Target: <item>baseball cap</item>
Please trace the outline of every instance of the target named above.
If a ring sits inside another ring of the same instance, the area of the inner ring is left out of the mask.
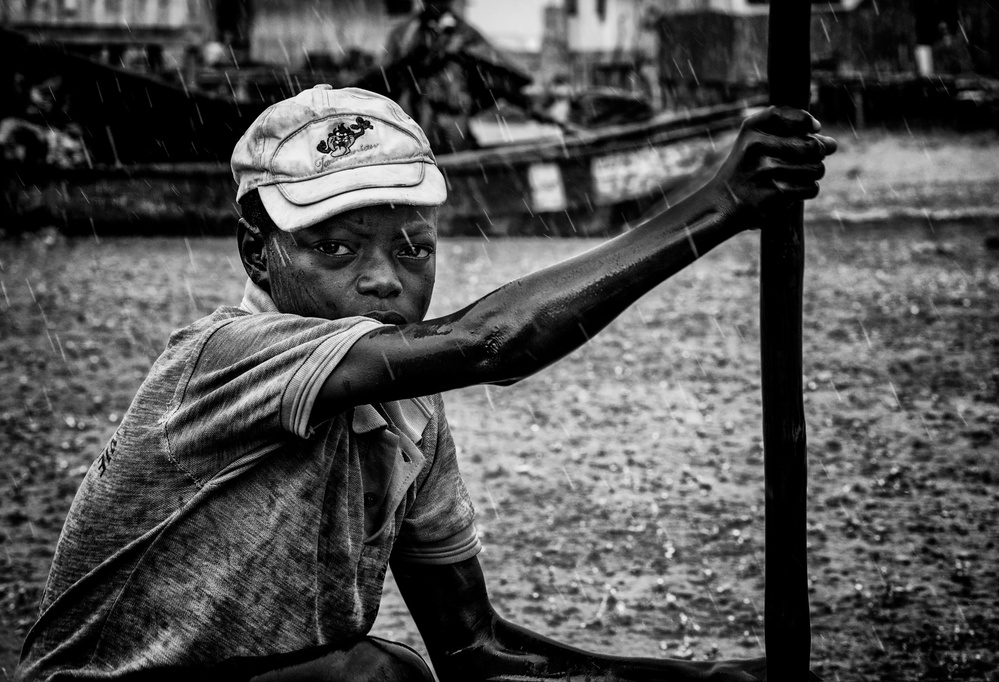
[[[395,102],[383,96],[357,88],[337,89],[322,83],[267,108],[249,127],[236,145],[231,160],[233,176],[238,185],[236,201],[255,188],[270,217],[280,229],[291,233],[340,213],[365,206],[384,204],[438,206],[447,199],[446,185],[424,132]]]

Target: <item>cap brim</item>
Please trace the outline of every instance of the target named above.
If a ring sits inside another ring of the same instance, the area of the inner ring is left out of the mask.
[[[342,184],[337,182],[338,172],[308,181],[317,184],[308,191],[309,196],[324,196],[328,197],[309,203],[297,203],[290,200],[279,184],[259,185],[258,190],[261,201],[274,223],[283,231],[294,232],[318,223],[335,215],[359,208],[376,205],[440,206],[447,198],[446,182],[436,164],[421,162],[423,172],[421,181],[412,185],[361,187],[344,191]],[[403,170],[397,164],[380,167],[385,176],[389,177]],[[322,182],[328,185],[327,191],[322,191]],[[302,195],[302,191],[294,191],[294,196]],[[298,183],[285,183],[290,186]]]

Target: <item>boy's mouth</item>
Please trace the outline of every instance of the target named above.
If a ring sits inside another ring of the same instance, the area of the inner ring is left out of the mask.
[[[398,325],[403,325],[407,324],[407,320],[400,314],[394,311],[374,310],[363,313],[363,316],[374,319],[385,324]]]

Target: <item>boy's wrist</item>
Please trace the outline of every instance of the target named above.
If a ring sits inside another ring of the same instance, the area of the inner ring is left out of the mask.
[[[745,207],[736,200],[717,179],[713,179],[707,184],[675,206],[664,215],[667,229],[674,234],[673,241],[690,244],[693,248],[693,261],[748,228]]]
[[[712,207],[718,216],[719,228],[724,235],[723,240],[755,227],[752,223],[753,208],[746,202],[740,199],[728,181],[715,175],[701,190],[694,194],[699,200]]]

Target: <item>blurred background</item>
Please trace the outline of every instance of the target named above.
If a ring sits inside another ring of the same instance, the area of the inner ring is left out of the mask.
[[[83,476],[115,429],[170,333],[219,306],[239,302],[245,277],[232,240],[237,214],[228,157],[244,128],[268,105],[318,83],[366,87],[398,100],[427,130],[450,190],[441,215],[437,289],[430,315],[446,315],[512,279],[587,249],[696,189],[721,162],[742,119],[767,101],[767,1],[749,0],[0,0],[0,628],[0,680],[12,676],[21,644],[32,623],[65,515]],[[812,111],[839,142],[817,199],[806,203],[803,388],[809,440],[809,594],[812,612],[812,665],[827,681],[996,681],[999,668],[999,88],[999,4],[977,0],[836,0],[811,3]],[[759,237],[747,231],[646,296],[576,354],[512,388],[474,387],[447,395],[449,415],[486,549],[481,558],[495,605],[509,619],[575,645],[624,654],[704,660],[763,655],[763,453],[760,406]],[[375,633],[423,647],[390,578]]]
[[[230,230],[234,214],[227,161],[240,132],[268,105],[320,82],[366,87],[398,100],[427,132],[454,191],[442,221],[443,234],[603,234],[619,230],[663,200],[679,198],[714,170],[730,133],[752,107],[766,102],[767,2],[763,0],[592,0],[487,2],[483,0],[5,0],[0,6],[2,40],[0,144],[4,160],[4,230],[52,225],[69,232],[153,230],[207,233]],[[944,129],[964,132],[996,129],[999,118],[999,24],[994,6],[977,0],[825,0],[812,2],[813,111],[823,122],[852,130]]]

